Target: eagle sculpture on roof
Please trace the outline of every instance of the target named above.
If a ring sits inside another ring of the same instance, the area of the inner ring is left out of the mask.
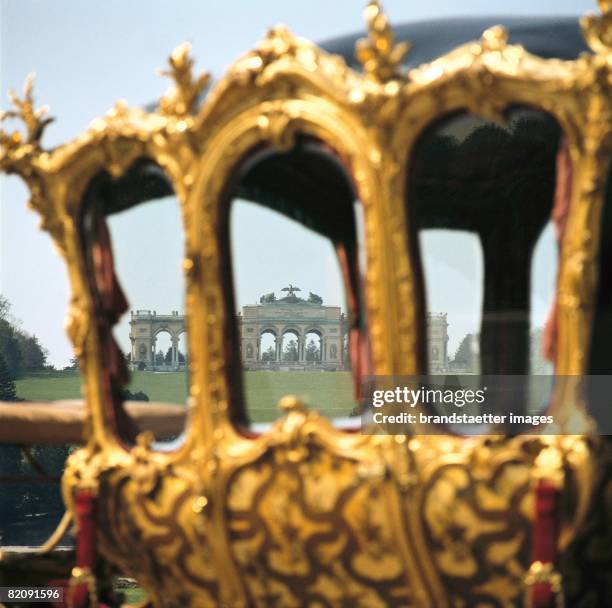
[[[300,291],[302,290],[298,287],[296,287],[291,284],[288,285],[288,286],[282,289],[281,290],[281,291],[286,292],[288,292],[287,297],[291,297],[294,296],[295,292]]]

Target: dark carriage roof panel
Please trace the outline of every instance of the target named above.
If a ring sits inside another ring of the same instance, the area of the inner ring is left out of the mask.
[[[442,19],[392,25],[397,41],[409,41],[413,46],[404,59],[404,66],[412,68],[435,59],[470,41],[479,39],[485,30],[496,25],[503,25],[509,30],[509,43],[524,45],[529,52],[544,58],[574,59],[589,49],[583,39],[578,17],[514,17],[492,16],[488,17]],[[322,42],[320,46],[329,52],[343,56],[349,65],[356,69],[360,69],[354,53],[356,40],[365,36],[365,31]]]

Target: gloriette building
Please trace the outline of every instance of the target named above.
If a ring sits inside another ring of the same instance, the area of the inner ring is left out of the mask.
[[[322,369],[332,371],[345,369],[345,344],[346,322],[340,306],[325,306],[320,296],[310,293],[308,299],[299,298],[296,294],[299,288],[290,285],[282,290],[288,294],[284,297],[276,299],[274,292],[260,297],[260,304],[244,306],[238,316],[241,341],[241,357],[244,369],[272,369],[281,370]],[[272,339],[266,340],[273,345],[264,350],[263,343],[267,333]]]
[[[349,369],[346,350],[347,334],[347,321],[339,306],[325,306],[321,297],[311,292],[308,298],[301,298],[295,294],[302,290],[291,285],[281,290],[287,294],[277,299],[273,292],[262,296],[259,304],[243,306],[237,317],[240,340],[240,355],[244,370],[296,371],[307,370],[337,371]],[[139,310],[131,312],[130,329],[132,369],[171,371],[184,369],[185,363],[179,360],[178,344],[181,334],[186,331],[185,316],[174,311],[169,315],[160,315],[150,310]],[[448,369],[448,325],[446,313],[427,313],[429,373],[442,373]],[[172,357],[170,362],[155,363],[157,337],[164,332],[170,335]]]

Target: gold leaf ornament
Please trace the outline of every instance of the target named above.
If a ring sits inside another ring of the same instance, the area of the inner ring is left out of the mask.
[[[33,89],[35,74],[31,73],[26,78],[23,90],[23,98],[19,98],[14,91],[9,91],[9,98],[15,109],[0,112],[0,124],[8,119],[14,119],[21,120],[26,128],[25,141],[23,141],[21,133],[17,130],[9,133],[0,128],[0,146],[6,150],[14,150],[23,145],[28,145],[40,150],[40,141],[45,129],[54,119],[47,116],[49,109],[46,105],[39,108],[34,107]],[[4,156],[0,152],[0,159]]]
[[[191,43],[184,42],[173,51],[168,59],[169,69],[165,70],[160,70],[160,74],[168,77],[173,81],[173,85],[160,100],[159,107],[162,114],[175,115],[181,117],[189,114],[194,111],[199,96],[209,84],[210,76],[209,72],[203,72],[194,80],[193,70],[194,60],[190,55],[191,49]]]
[[[612,59],[612,2],[609,0],[599,0],[598,4],[602,15],[588,14],[582,18],[581,22],[584,38],[592,50],[596,53]]]
[[[380,82],[384,82],[399,77],[402,60],[411,47],[411,43],[405,42],[395,43],[395,36],[386,16],[377,0],[373,0],[365,7],[364,16],[368,29],[368,38],[357,40],[355,52],[357,58],[362,65],[367,75]]]

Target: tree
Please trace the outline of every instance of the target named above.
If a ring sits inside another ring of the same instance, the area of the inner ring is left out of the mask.
[[[0,319],[0,353],[4,356],[5,363],[13,377],[16,377],[22,373],[24,366],[22,349],[18,338],[15,329],[7,319]]]
[[[0,401],[18,401],[15,384],[13,376],[12,376],[3,356],[0,353]]]
[[[28,372],[35,371],[39,371],[45,368],[47,361],[48,352],[40,344],[36,336],[35,335],[29,336],[24,333],[19,333],[18,338],[21,348],[24,371]]]
[[[74,356],[69,360],[69,365],[64,367],[64,371],[71,370],[77,370],[79,367],[78,357]]]
[[[298,361],[298,348],[296,339],[290,339],[285,346],[283,356],[283,361]]]
[[[163,352],[164,351],[160,350],[156,353],[155,358],[155,363],[158,365],[163,365],[165,361],[165,357]]]
[[[170,346],[167,351],[164,358],[164,361],[166,365],[171,365],[172,363],[172,347]],[[180,350],[177,350],[177,355],[178,363],[185,363],[186,360],[184,355],[183,354]],[[157,357],[156,360],[157,362]]]
[[[7,298],[4,296],[0,294],[0,319],[4,320],[8,320],[8,316],[10,312],[10,304]]]
[[[463,338],[455,354],[455,356],[452,362],[452,366],[471,370],[475,363],[475,351],[474,353],[477,338],[476,334],[468,333]]]
[[[261,360],[265,362],[270,361],[275,361],[275,350],[273,346],[269,346],[267,350],[262,353],[262,355]]]
[[[320,360],[320,346],[311,338],[308,342],[305,349],[305,358],[307,362],[312,362]]]
[[[3,357],[6,365],[13,378],[18,377],[24,373],[43,370],[47,365],[48,352],[42,346],[35,335],[31,335],[19,328],[19,323],[10,317],[10,304],[5,296],[0,295],[0,353]]]
[[[133,392],[126,388],[122,388],[120,391],[121,397],[123,401],[148,401],[150,400],[147,394],[142,391]]]

